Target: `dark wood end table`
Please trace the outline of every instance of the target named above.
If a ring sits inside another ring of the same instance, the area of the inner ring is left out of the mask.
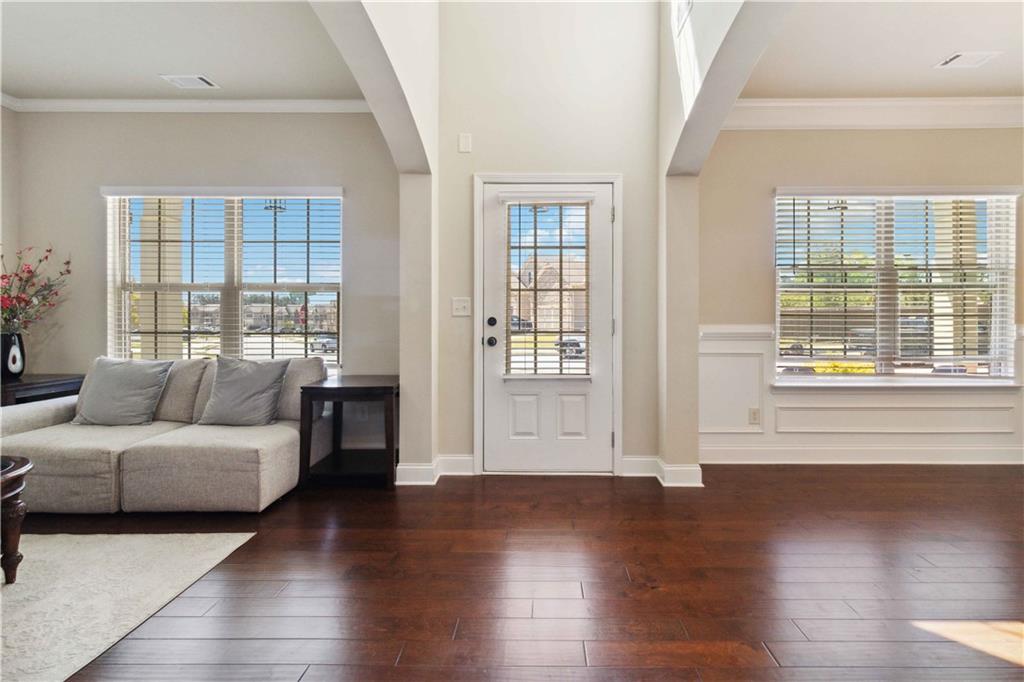
[[[300,461],[299,484],[303,485],[311,478],[333,480],[379,473],[386,474],[389,489],[394,487],[399,454],[398,443],[399,377],[395,375],[338,375],[316,383],[304,385],[301,390],[300,439]],[[353,401],[383,402],[384,407],[385,448],[379,449],[343,450],[341,441],[343,428],[343,403]],[[315,465],[310,466],[312,437],[313,407],[314,402],[332,403],[332,452]]]
[[[2,388],[2,406],[10,405],[78,394],[85,376],[80,374],[24,374],[18,380],[4,381]]]
[[[27,512],[27,505],[21,500],[20,496],[25,487],[25,476],[33,468],[28,458],[3,456],[0,460],[0,525],[0,540],[3,544],[0,548],[0,565],[3,569],[5,583],[15,583],[17,575],[17,569],[24,556],[19,551],[22,522]]]

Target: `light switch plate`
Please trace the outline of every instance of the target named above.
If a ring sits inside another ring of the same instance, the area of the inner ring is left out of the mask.
[[[472,152],[472,133],[459,133],[458,138],[458,153],[468,153]]]
[[[451,315],[454,317],[467,317],[471,315],[471,299],[468,297],[453,297],[451,300]]]

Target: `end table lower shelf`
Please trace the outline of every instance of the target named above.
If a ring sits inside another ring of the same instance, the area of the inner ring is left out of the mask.
[[[310,467],[310,478],[314,480],[335,480],[356,477],[389,477],[389,452],[385,449],[341,449],[332,452]]]

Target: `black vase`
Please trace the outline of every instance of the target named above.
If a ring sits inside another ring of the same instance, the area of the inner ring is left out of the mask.
[[[2,333],[2,352],[3,356],[2,377],[4,381],[17,380],[23,373],[25,369],[26,360],[23,341],[20,333]]]

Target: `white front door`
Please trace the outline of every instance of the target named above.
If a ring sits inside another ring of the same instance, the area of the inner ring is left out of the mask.
[[[613,184],[487,184],[483,193],[483,317],[480,330],[483,344],[483,461],[485,472],[611,472],[613,468]]]

